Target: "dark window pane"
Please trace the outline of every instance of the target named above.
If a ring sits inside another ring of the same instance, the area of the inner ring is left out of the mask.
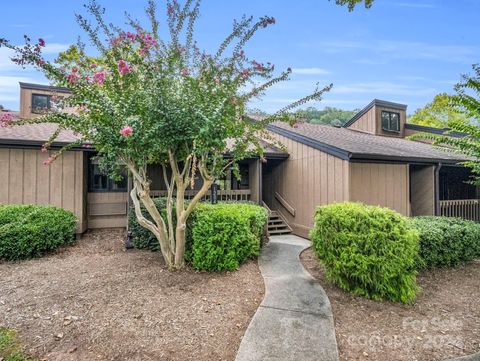
[[[389,126],[389,122],[390,116],[389,118],[389,113],[387,112],[382,111],[381,115],[382,125],[382,129],[387,129],[388,131]]]
[[[128,175],[126,169],[123,169],[121,173],[122,179],[118,181],[114,181],[107,176],[102,173],[98,164],[95,159],[89,159],[89,181],[88,188],[90,192],[118,192],[127,191]]]
[[[397,113],[391,113],[390,116],[391,117],[390,122],[390,129],[392,130],[399,131],[399,114]]]
[[[47,95],[33,94],[32,97],[32,112],[35,113],[40,113],[45,111],[49,109],[50,107],[49,96]]]

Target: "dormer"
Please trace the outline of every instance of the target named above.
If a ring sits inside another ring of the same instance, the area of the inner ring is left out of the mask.
[[[343,126],[345,127],[354,130],[371,134],[384,136],[399,137],[403,138],[405,133],[406,113],[407,106],[406,105],[375,99],[372,102],[359,112],[349,121]]]
[[[26,83],[20,82],[20,118],[25,119],[32,119],[42,114],[50,109],[52,104],[52,97],[62,97],[67,96],[71,93],[68,88],[51,86],[46,85]]]

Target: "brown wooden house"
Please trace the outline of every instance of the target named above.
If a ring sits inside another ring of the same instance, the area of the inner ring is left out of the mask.
[[[406,124],[406,105],[374,100],[343,127],[301,124],[294,128],[284,123],[274,123],[267,128],[271,136],[283,144],[285,151],[265,141],[265,159],[254,157],[240,162],[241,179],[237,180],[231,172],[218,181],[218,200],[251,201],[269,208],[272,214],[271,233],[293,232],[305,237],[312,226],[315,208],[320,205],[344,201],[356,201],[388,207],[408,216],[441,214],[454,215],[480,220],[480,208],[478,204],[478,189],[465,182],[469,179],[469,172],[458,164],[460,156],[435,149],[430,144],[408,140],[404,137],[419,131],[439,132],[443,130],[414,126]],[[90,228],[125,227],[128,207],[128,176],[118,183],[101,174],[94,158],[95,152],[90,148],[80,147],[67,152],[48,167],[42,164],[50,154],[40,152],[40,148],[57,127],[52,123],[0,128],[0,179],[4,185],[0,191],[0,204],[52,204],[73,211],[78,217],[78,233]],[[20,83],[20,118],[34,118],[39,111],[50,107],[50,96],[68,96],[68,89],[34,84]],[[152,196],[161,196],[166,193],[159,167],[150,166]],[[53,147],[58,147],[76,140],[75,134],[63,130]],[[194,196],[198,185],[187,193],[188,197]]]

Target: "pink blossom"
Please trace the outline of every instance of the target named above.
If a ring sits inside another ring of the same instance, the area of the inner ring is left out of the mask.
[[[245,55],[244,51],[242,49],[239,54],[241,58],[242,56],[242,59]]]
[[[73,73],[75,73],[79,70],[78,69],[77,67],[73,67],[72,70]]]
[[[13,119],[13,115],[14,114],[7,112],[0,115],[0,127],[5,127],[9,126],[12,123]]]
[[[40,59],[38,60],[36,60],[36,64],[40,66],[44,64],[46,62]]]
[[[247,78],[250,74],[250,71],[248,70],[243,70],[240,74],[243,78]]]
[[[172,15],[174,13],[174,9],[173,6],[169,4],[167,7],[167,11],[168,15]]]
[[[45,146],[47,145],[43,145],[41,149],[41,152],[44,153],[48,151],[47,147]]]
[[[133,41],[134,39],[135,41],[136,36],[137,35],[130,32],[126,32],[125,34],[126,38]]]
[[[130,126],[126,126],[122,128],[119,133],[123,136],[131,136],[133,132],[133,128]]]
[[[181,75],[185,76],[189,75],[189,71],[188,68],[185,67],[181,69]]]
[[[101,85],[103,85],[106,79],[106,75],[107,75],[106,71],[98,71],[100,72],[96,72],[93,76],[93,81],[98,84]]]
[[[43,165],[45,165],[46,166],[51,164],[55,159],[56,158],[52,155],[48,157],[47,160],[43,161]]]
[[[119,73],[120,73],[124,75],[129,73],[130,72],[130,68],[127,62],[123,60],[119,60],[118,65],[118,69]]]
[[[38,42],[39,46],[43,47],[45,46],[45,42],[44,39],[40,38],[39,37]]]
[[[74,73],[71,73],[67,75],[67,79],[69,83],[73,84],[77,82],[79,78],[79,76],[78,75]]]
[[[217,77],[214,78],[214,79],[217,86],[219,86],[221,83],[220,79]]]
[[[288,67],[287,70],[287,72],[291,73],[292,72],[292,68],[290,67]]]
[[[91,66],[92,69],[96,68],[98,66],[94,63],[92,63]]]

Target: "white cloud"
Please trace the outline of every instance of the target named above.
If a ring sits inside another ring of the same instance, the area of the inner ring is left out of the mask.
[[[293,68],[292,72],[295,74],[310,75],[320,75],[331,74],[331,72],[325,69],[316,67],[311,67],[307,68]]]
[[[331,92],[333,94],[368,94],[372,98],[381,98],[385,95],[406,96],[428,96],[436,94],[437,90],[433,88],[429,88],[417,86],[413,86],[396,83],[386,82],[364,82],[362,83],[356,83],[334,86]]]

